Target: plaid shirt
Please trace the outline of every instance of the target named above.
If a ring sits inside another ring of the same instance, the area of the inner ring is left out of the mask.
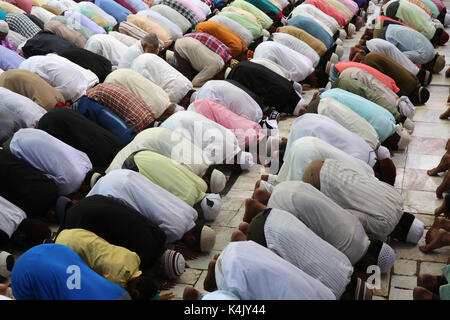
[[[32,37],[42,30],[29,18],[25,14],[19,13],[7,13],[5,20],[11,30],[16,32],[28,39],[32,38]]]
[[[114,83],[102,83],[93,88],[90,89],[86,92],[88,97],[96,101],[114,113],[135,129],[137,133],[148,127],[155,119],[154,115],[151,109],[143,100],[132,93],[122,86]]]
[[[215,37],[209,34],[199,32],[201,33],[190,33],[185,35],[184,37],[191,37],[196,39],[200,41],[201,42],[212,51],[219,55],[224,61],[225,63],[229,61],[232,57],[230,49],[228,47]]]
[[[176,0],[161,0],[158,4],[163,4],[168,6],[175,10],[185,17],[191,24],[193,26],[197,25],[200,22],[196,15],[188,8],[181,3]]]

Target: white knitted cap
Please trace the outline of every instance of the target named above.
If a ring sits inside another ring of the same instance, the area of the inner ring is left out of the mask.
[[[416,218],[415,217],[406,238],[406,242],[417,244],[422,236],[424,232],[424,223]]]
[[[212,172],[210,182],[210,188],[212,193],[217,194],[221,192],[224,188],[226,184],[227,181],[225,175],[220,171],[216,169],[215,168]]]
[[[385,147],[380,145],[377,151],[377,154],[378,160],[387,159],[385,158],[390,158],[390,151]]]
[[[392,267],[395,261],[396,256],[394,251],[390,246],[385,243],[383,243],[378,257],[378,261],[377,263],[380,268],[381,273],[387,273]]]
[[[400,97],[397,103],[397,106],[400,113],[406,117],[410,119],[412,119],[415,113],[415,107],[411,102],[407,96],[404,96]]]
[[[211,193],[209,193],[202,199],[201,204],[202,209],[204,217],[206,221],[214,221],[220,212],[222,203],[222,201],[219,194]]]
[[[408,118],[404,121],[403,125],[406,130],[411,134],[414,130],[415,126],[414,122],[412,121]]]
[[[339,58],[337,54],[336,53],[332,53],[330,60],[329,60],[331,64],[335,64],[339,62]]]
[[[353,23],[349,23],[348,26],[348,35],[351,36],[355,33],[356,29],[355,25]]]
[[[347,34],[347,32],[343,29],[339,29],[339,38],[340,40],[344,40],[346,38]]]
[[[336,50],[335,48],[335,52],[338,56],[340,59],[342,56],[344,51],[342,46],[341,45],[337,45]]]
[[[342,45],[343,43],[343,41],[342,40],[338,38],[338,39],[335,40],[335,43],[338,45]]]
[[[201,252],[207,252],[211,250],[214,247],[216,239],[216,234],[214,230],[209,227],[205,225],[202,229],[200,239],[200,248]]]
[[[407,146],[409,143],[410,139],[410,135],[404,127],[400,124],[396,126],[396,132],[400,137],[400,139],[397,145],[399,150],[404,150]]]
[[[0,251],[0,276],[4,277],[5,278],[9,277],[11,274],[12,268],[8,268],[8,260],[10,259],[14,259],[12,255],[9,253],[5,251]],[[12,258],[9,257],[11,256]]]
[[[253,166],[254,164],[253,160],[253,156],[251,153],[242,151],[244,152],[241,152],[240,161],[239,163],[242,170],[247,170]]]

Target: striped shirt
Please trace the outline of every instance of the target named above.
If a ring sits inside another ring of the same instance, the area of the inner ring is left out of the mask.
[[[31,19],[24,14],[18,13],[7,13],[5,20],[9,26],[10,30],[14,31],[20,34],[28,39],[31,38],[42,30],[37,26],[37,25],[33,23]]]
[[[268,248],[312,277],[320,281],[333,292],[337,299],[340,298],[349,282],[353,271],[352,265],[347,257],[341,252],[318,236],[312,231],[301,221],[289,212],[277,209],[272,209],[266,220],[264,227],[264,232]]]
[[[120,285],[125,288],[128,281],[141,275],[142,273],[139,269],[140,263],[140,259],[137,253],[131,251],[123,247],[113,245],[95,234],[89,231],[82,229],[66,229],[61,232],[56,239],[55,243],[67,246],[76,252],[87,265],[97,273],[110,281]]]
[[[433,14],[429,7],[425,5],[425,4],[417,0],[407,0],[411,3],[419,7],[423,10],[431,17],[433,16]]]
[[[392,232],[399,221],[403,213],[403,199],[400,193],[390,185],[372,177],[359,174],[350,167],[342,162],[332,159],[326,159],[320,171],[320,191],[344,209],[348,210],[359,219],[368,235],[381,240],[386,240],[386,237]]]
[[[87,96],[103,105],[103,106],[116,114],[120,117],[138,132],[140,132],[151,124],[155,119],[150,107],[141,99],[120,85],[112,83],[103,83],[87,91]]]
[[[209,34],[200,32],[196,32],[198,33],[190,33],[185,35],[184,37],[191,37],[198,40],[208,48],[212,51],[220,56],[224,61],[224,62],[228,62],[232,57],[230,49],[223,43],[215,37]]]
[[[188,8],[184,5],[176,0],[163,0],[159,2],[159,4],[163,4],[168,6],[174,9],[186,18],[191,24],[193,26],[197,25],[200,21],[196,15]]]

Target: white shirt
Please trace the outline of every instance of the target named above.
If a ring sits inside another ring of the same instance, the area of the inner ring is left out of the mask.
[[[31,164],[35,168],[43,172],[43,174],[55,182],[59,195],[65,195],[73,193],[79,189],[86,175],[92,168],[92,164],[87,155],[54,137],[42,130],[26,128],[18,130],[14,135],[11,141],[10,150],[15,156],[24,160]]]
[[[121,169],[124,162],[132,153],[143,149],[150,150],[173,160],[189,169],[198,176],[202,177],[205,173],[209,165],[201,149],[183,136],[163,127],[156,127],[143,130],[126,146],[116,155],[106,171],[108,173],[113,170]]]
[[[109,31],[108,34],[109,35],[115,38],[124,44],[128,47],[129,47],[137,43],[139,40],[130,36],[126,35],[116,31]]]
[[[227,27],[234,32],[244,40],[247,46],[247,47],[254,41],[253,36],[251,32],[237,22],[225,16],[217,15],[216,15],[211,18],[208,20],[218,22],[223,25]]]
[[[367,48],[372,52],[382,52],[401,65],[416,76],[420,69],[402,52],[393,44],[388,41],[379,38],[375,38],[368,41],[366,43]]]
[[[170,103],[168,95],[163,89],[137,72],[131,69],[119,69],[114,71],[107,76],[104,83],[113,83],[121,85],[140,98],[151,108],[156,120],[160,117],[168,107]]]
[[[290,48],[302,54],[310,59],[313,64],[314,69],[317,66],[320,60],[320,57],[315,50],[311,48],[308,44],[301,40],[289,34],[285,33],[272,33],[273,41],[277,42]]]
[[[190,111],[180,111],[175,113],[162,123],[161,127],[169,129],[183,135],[193,143],[203,150],[210,164],[216,164],[225,162],[228,164],[233,164],[234,156],[241,151],[236,137],[232,131],[198,113]]]
[[[293,122],[287,144],[285,154],[286,155],[293,143],[298,139],[307,136],[317,137],[335,147],[358,159],[363,161],[373,167],[377,161],[375,152],[361,137],[350,131],[332,119],[323,115],[311,113],[307,113],[299,117]]]
[[[245,91],[229,82],[224,80],[209,80],[196,92],[195,100],[206,98],[209,98],[218,102],[222,105],[228,108],[236,114],[249,120],[259,123],[262,119],[263,114],[261,108],[257,102],[249,95]]]
[[[296,140],[291,146],[289,150],[285,155],[283,164],[276,179],[276,183],[278,183],[289,180],[290,181],[294,180],[297,181],[301,181],[305,170],[313,160],[320,158],[329,158],[339,160],[351,164],[355,171],[356,171],[363,175],[370,176],[374,175],[373,169],[366,163],[356,158],[316,137],[303,137]]]
[[[293,80],[291,78],[291,73],[287,70],[278,64],[272,61],[265,58],[254,58],[250,60],[250,61],[264,66],[283,77],[289,80]]]
[[[313,72],[314,70],[311,60],[302,54],[287,47],[279,43],[272,41],[266,41],[259,44],[255,50],[254,54],[254,58],[265,58],[274,62],[278,64],[283,67],[290,72],[292,80],[297,82],[303,80]]]
[[[233,293],[242,300],[335,300],[336,298],[329,288],[322,284],[319,280],[315,279],[266,248],[252,241],[240,241],[238,242],[232,242],[227,245],[217,260],[215,271],[215,276],[218,289]]]
[[[4,198],[0,196],[0,229],[7,234],[10,239],[12,235],[15,232],[22,221],[27,218],[26,213],[21,209]]]
[[[320,173],[320,191],[344,209],[348,210],[358,218],[369,236],[384,241],[397,225],[403,213],[403,200],[402,196],[395,188],[390,185],[372,177],[361,175],[352,169],[348,164],[332,159],[327,159],[322,166]]]
[[[111,196],[125,201],[125,202],[163,230],[166,235],[166,243],[172,243],[182,238],[184,234],[193,228],[198,215],[196,210],[187,204],[176,196],[155,184],[143,175],[137,172],[123,169],[115,170],[98,180],[87,196],[87,197],[95,195]]]
[[[311,185],[298,180],[284,182],[275,187],[268,202],[268,207],[280,209],[290,212],[300,220],[317,235],[324,240],[346,255],[352,265],[358,262],[367,252],[370,242],[362,225],[357,218],[342,208]]]
[[[122,55],[120,61],[118,65],[118,68],[131,68],[131,66],[135,59],[141,55],[145,53],[142,47],[142,45],[141,41],[137,41],[136,43],[131,46],[127,48],[126,52]]]
[[[33,15],[40,19],[44,24],[49,21],[54,17],[55,17],[55,14],[45,9],[38,6],[34,5],[31,10],[31,15]]]
[[[374,150],[376,150],[380,144],[378,135],[374,128],[370,124],[369,122],[352,110],[343,104],[334,99],[327,97],[321,99],[318,108],[318,113],[327,117],[342,125],[342,126],[364,139],[369,146]]]
[[[164,90],[168,95],[171,102],[178,103],[193,87],[192,82],[163,59],[157,55],[148,53],[144,53],[135,59],[132,64],[131,68],[153,82]]]
[[[191,27],[191,23],[181,14],[175,10],[168,6],[163,4],[158,4],[151,7],[150,8],[150,9],[159,13],[174,23],[179,26],[183,33],[186,33]]]
[[[72,64],[67,63],[57,57],[51,56],[32,56],[25,60],[19,65],[19,69],[25,69],[38,75],[50,85],[59,91],[63,95],[64,99],[74,101],[78,100],[81,96],[85,95],[88,88],[88,82],[86,78],[80,70]]]
[[[27,97],[16,93],[6,88],[0,87],[0,105],[7,108],[11,111],[15,113],[26,123],[27,127],[33,128],[36,127],[39,120],[47,111],[39,105]]]
[[[291,14],[291,17],[294,17],[298,15],[307,14],[313,16],[314,20],[317,20],[322,26],[326,26],[332,33],[332,35],[338,31],[339,25],[337,21],[332,17],[328,15],[313,5],[304,3],[296,7],[295,7]]]
[[[318,236],[312,231],[301,221],[289,212],[278,209],[272,209],[266,220],[264,227],[264,231],[267,247],[284,259],[312,277],[322,282],[327,287],[329,287],[338,300],[344,292],[348,284],[353,273],[353,267],[348,258],[341,252]]]
[[[71,61],[54,53],[50,53],[45,56],[60,60],[62,62],[61,63],[69,65],[79,70],[83,75],[86,79],[88,84],[87,89],[89,89],[99,83],[99,79],[95,73],[88,69],[86,69]]]
[[[127,46],[112,36],[105,34],[97,34],[90,37],[86,42],[85,49],[100,55],[106,58],[111,62],[113,66],[118,66],[122,56],[125,54],[128,48]]]
[[[144,10],[138,12],[137,15],[141,15],[146,17],[159,25],[168,31],[170,34],[173,40],[180,38],[183,36],[183,32],[178,25],[177,25],[159,13],[153,10]]]

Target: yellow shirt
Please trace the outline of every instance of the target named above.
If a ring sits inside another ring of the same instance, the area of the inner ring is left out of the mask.
[[[21,13],[25,14],[27,13],[23,10],[14,5],[9,3],[5,1],[0,1],[0,10],[1,10],[7,13]]]
[[[111,281],[125,287],[128,281],[141,275],[142,273],[139,268],[141,262],[139,256],[135,253],[123,247],[112,245],[92,232],[82,229],[66,229],[61,232],[56,239],[55,243],[69,247],[77,253],[86,264],[98,274]]]

